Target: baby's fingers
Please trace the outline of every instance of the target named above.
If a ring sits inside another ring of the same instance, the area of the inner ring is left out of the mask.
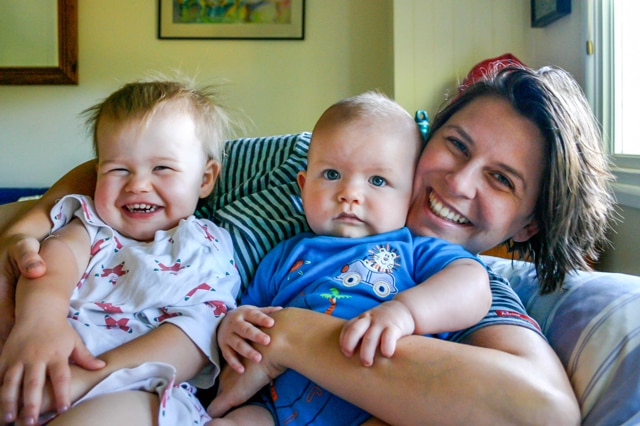
[[[364,366],[369,366],[373,365],[375,355],[380,344],[381,337],[383,329],[379,327],[375,326],[370,326],[362,339],[360,351],[360,357],[361,361]]]
[[[88,370],[97,370],[102,368],[107,364],[102,360],[95,357],[86,347],[81,338],[77,336],[78,337],[76,341],[75,346],[71,354],[70,359],[78,366]],[[66,367],[66,371],[69,372],[68,364],[66,361],[64,364]]]
[[[229,367],[235,371],[239,374],[243,373],[245,369],[236,352],[229,347],[227,346],[221,348],[221,352],[223,356]]]
[[[352,356],[354,353],[357,346],[369,328],[371,324],[369,317],[358,317],[347,322],[341,330],[340,339],[340,344],[342,352],[347,356]]]
[[[386,357],[392,357],[395,352],[397,342],[403,335],[398,328],[394,327],[388,327],[383,333],[381,338],[381,342],[380,346],[382,355]]]
[[[0,391],[0,403],[2,411],[2,419],[4,423],[11,423],[16,419],[17,407],[22,382],[23,370],[23,364],[17,364],[8,369],[5,373],[3,379],[2,387]]]
[[[59,362],[51,365],[49,368],[49,376],[51,384],[52,384],[55,401],[54,401],[56,409],[60,414],[69,408],[71,401],[70,391],[71,381],[71,371],[68,362]],[[44,384],[40,388],[40,396],[41,394]]]
[[[274,325],[274,320],[269,314],[281,309],[283,308],[277,307],[266,307],[256,308],[252,307],[251,309],[247,309],[244,313],[244,319],[248,322],[252,324],[257,327],[262,327],[269,328]]]
[[[23,399],[19,417],[24,424],[29,425],[35,425],[39,414],[42,401],[42,393],[46,378],[46,364],[37,364],[27,367],[24,372],[23,385]]]
[[[231,364],[232,359],[241,356],[255,362],[260,362],[262,358],[261,354],[247,341],[237,336],[233,336],[227,340],[227,344],[221,345],[223,355],[226,361]],[[228,360],[227,355],[232,358]],[[239,369],[234,368],[235,372]]]

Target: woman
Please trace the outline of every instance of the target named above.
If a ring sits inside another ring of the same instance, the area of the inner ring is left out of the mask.
[[[543,291],[557,289],[567,271],[586,266],[584,258],[595,255],[594,248],[603,238],[612,201],[608,188],[610,177],[601,149],[598,131],[582,92],[567,72],[546,68],[536,71],[506,68],[495,77],[469,87],[435,118],[417,170],[408,224],[416,233],[444,238],[460,244],[475,253],[505,242],[516,252],[534,260]],[[347,357],[338,350],[338,337],[343,321],[306,311],[287,309],[274,314],[274,327],[265,330],[271,341],[267,346],[257,346],[262,356],[261,363],[248,363],[246,372],[240,377],[226,371],[221,380],[222,392],[209,409],[217,413],[241,402],[285,368],[292,368],[329,390],[392,424],[434,423],[511,424],[578,424],[580,417],[578,406],[560,362],[542,337],[526,325],[524,312],[507,312],[521,319],[520,327],[495,308],[488,318],[459,337],[462,344],[414,336],[401,339],[395,355],[391,359],[380,358],[370,369],[361,366],[357,357]],[[5,235],[11,254],[21,266],[35,265],[34,239]],[[43,235],[48,229],[37,211],[29,212],[30,224],[24,221],[10,229],[10,234]]]

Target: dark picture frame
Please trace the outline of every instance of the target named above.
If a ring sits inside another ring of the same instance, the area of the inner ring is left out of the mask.
[[[538,28],[544,27],[557,20],[571,13],[571,0],[531,0],[531,27]]]
[[[241,40],[304,40],[304,18],[305,0],[294,0],[282,1],[282,8],[269,10],[264,13],[251,9],[238,11],[239,6],[234,9],[225,10],[220,6],[211,6],[204,2],[198,2],[170,0],[158,0],[158,39],[218,39]],[[259,13],[261,18],[268,16],[268,21],[253,21],[249,15],[254,12]],[[279,7],[278,2],[264,2],[265,7]],[[234,1],[228,3],[234,6]]]
[[[78,0],[57,0],[58,52],[58,63],[54,66],[31,67],[13,66],[0,67],[0,85],[78,85]]]

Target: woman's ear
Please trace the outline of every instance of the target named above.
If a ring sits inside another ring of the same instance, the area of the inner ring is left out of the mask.
[[[539,232],[539,228],[538,224],[536,220],[533,220],[527,224],[518,232],[511,239],[516,242],[524,242],[528,240],[533,236]]]
[[[297,182],[301,191],[303,190],[306,179],[306,171],[299,171],[297,175]]]
[[[206,163],[203,175],[200,190],[200,198],[205,198],[212,192],[219,174],[220,170],[220,164],[215,160],[210,160]]]

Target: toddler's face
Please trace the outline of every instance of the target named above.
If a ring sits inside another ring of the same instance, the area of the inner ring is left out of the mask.
[[[360,121],[328,125],[314,130],[307,171],[299,174],[298,181],[302,190],[302,199],[307,220],[312,230],[317,234],[356,238],[395,230],[404,226],[411,197],[413,174],[420,147],[415,132],[403,131],[392,123],[367,122]]]
[[[218,165],[212,161],[208,161],[203,151],[202,144],[196,133],[195,123],[189,114],[166,107],[160,108],[148,121],[132,120],[118,121],[108,117],[101,117],[98,124],[97,137],[99,154],[98,165],[98,177],[95,195],[96,209],[102,220],[124,235],[142,241],[152,240],[157,230],[166,230],[176,226],[180,220],[189,216],[194,212],[198,199],[209,194],[217,177]]]

